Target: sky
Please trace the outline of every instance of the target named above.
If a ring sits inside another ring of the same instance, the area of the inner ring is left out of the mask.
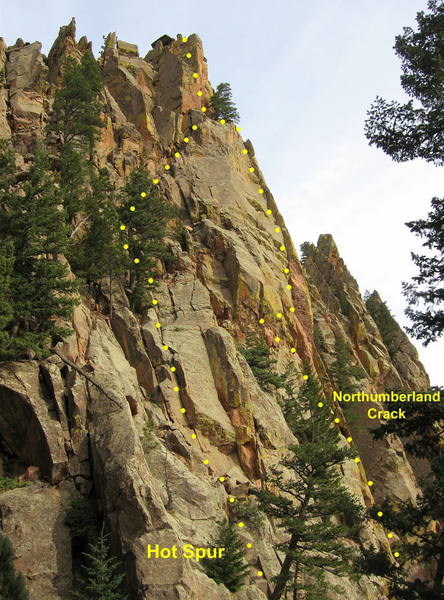
[[[381,150],[369,146],[364,134],[366,113],[377,94],[387,99],[407,100],[400,86],[400,62],[393,50],[395,38],[405,26],[415,26],[416,12],[427,9],[425,0],[302,0],[254,1],[227,0],[219,3],[200,0],[138,1],[109,0],[79,1],[28,0],[22,3],[4,3],[0,10],[0,33],[11,46],[18,36],[29,42],[40,40],[46,55],[61,26],[76,17],[78,38],[86,34],[98,54],[104,34],[115,30],[119,39],[137,44],[143,57],[150,48],[150,43],[165,33],[172,35],[197,33],[201,37],[209,67],[209,77],[214,87],[221,81],[229,81],[241,117],[242,135],[252,141],[262,171],[297,247],[304,241],[316,242],[320,233],[331,233],[348,268],[359,284],[361,291],[377,289],[397,320],[404,326],[408,324],[401,285],[417,273],[409,254],[421,248],[419,241],[403,223],[427,216],[432,196],[442,196],[443,169],[419,160],[396,164]],[[443,339],[426,347],[414,342],[434,385],[444,385],[444,343]]]

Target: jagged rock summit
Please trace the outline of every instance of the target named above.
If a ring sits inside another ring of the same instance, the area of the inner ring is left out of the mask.
[[[427,375],[401,330],[396,348],[387,347],[330,235],[322,235],[302,264],[255,157],[251,141],[244,141],[234,125],[213,120],[209,102],[212,91],[201,41],[197,35],[158,38],[144,58],[136,46],[109,33],[99,60],[104,78],[105,127],[94,151],[94,161],[120,183],[141,161],[147,164],[163,195],[177,208],[184,227],[185,244],[169,241],[170,262],[162,264],[155,297],[159,304],[148,308],[143,318],[133,313],[122,290],[111,319],[86,300],[74,310],[73,334],[55,348],[78,368],[69,367],[56,353],[44,361],[18,361],[0,364],[0,434],[2,454],[22,476],[27,467],[38,467],[39,478],[28,486],[0,493],[1,526],[14,544],[17,568],[24,574],[31,600],[68,600],[72,586],[71,539],[64,517],[71,499],[95,493],[112,535],[112,550],[123,559],[129,598],[149,600],[265,599],[281,558],[273,548],[280,535],[267,519],[259,530],[247,527],[239,532],[243,540],[253,544],[247,556],[251,571],[244,588],[234,595],[207,577],[195,562],[182,558],[174,561],[146,558],[146,545],[208,545],[217,525],[232,510],[228,497],[246,497],[250,486],[260,486],[267,468],[278,461],[292,440],[275,395],[260,388],[240,350],[249,333],[258,332],[271,348],[281,371],[290,359],[300,374],[308,360],[329,393],[335,340],[341,334],[362,374],[361,389],[376,392],[395,385],[414,390],[428,384]],[[25,165],[37,140],[42,138],[67,55],[78,59],[91,46],[85,37],[76,42],[75,20],[61,30],[47,57],[41,54],[41,43],[0,44],[0,138],[11,140],[21,165]],[[344,480],[365,507],[382,497],[413,498],[419,492],[415,475],[399,439],[375,443],[336,408],[344,441],[351,433],[362,462],[343,465]],[[349,600],[382,600],[388,597],[382,582],[375,578],[362,578],[360,582],[340,581]],[[383,528],[368,524],[361,533],[364,545],[388,546]],[[112,403],[77,370],[86,371],[120,402]],[[156,444],[148,445],[143,432],[148,421],[156,423]]]

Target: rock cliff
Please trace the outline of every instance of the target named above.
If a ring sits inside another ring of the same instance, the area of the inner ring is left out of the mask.
[[[215,531],[215,524],[231,510],[229,498],[245,497],[250,486],[260,486],[265,470],[280,459],[291,438],[275,395],[261,389],[239,350],[250,333],[259,331],[270,347],[281,371],[290,360],[302,376],[302,361],[309,361],[329,394],[336,338],[342,335],[357,367],[361,369],[360,389],[375,392],[389,388],[422,389],[429,380],[410,342],[400,329],[396,347],[387,347],[330,235],[322,235],[302,264],[257,162],[252,143],[233,125],[212,120],[209,101],[212,91],[201,41],[196,35],[159,38],[145,57],[140,57],[137,46],[120,40],[112,33],[107,36],[100,62],[104,76],[105,126],[93,156],[97,164],[108,168],[118,183],[143,159],[164,196],[177,208],[184,227],[184,244],[169,240],[170,261],[160,266],[151,297],[157,300],[142,318],[132,312],[124,292],[120,292],[111,318],[86,301],[75,308],[72,326],[74,333],[55,348],[77,368],[68,365],[55,353],[46,360],[0,363],[0,435],[2,456],[13,462],[18,476],[38,466],[40,476],[28,486],[0,493],[1,525],[16,549],[16,566],[24,573],[32,600],[64,600],[70,597],[72,578],[71,540],[63,518],[71,498],[95,493],[112,533],[112,550],[123,559],[130,599],[200,600],[232,598],[232,594],[207,577],[193,560],[146,559],[146,544],[206,546]],[[47,58],[41,52],[41,43],[0,44],[0,138],[10,139],[23,163],[44,131],[66,56],[78,57],[90,46],[85,37],[77,43],[74,20],[60,32]],[[361,462],[350,461],[343,466],[344,481],[366,507],[383,497],[414,498],[418,491],[415,475],[399,439],[375,443],[369,434],[366,407],[352,406],[358,417],[351,422],[338,405],[333,405],[344,440],[351,435]],[[267,520],[258,530],[246,527],[239,534],[253,546],[248,551],[250,574],[245,587],[233,596],[241,600],[265,598],[280,559],[272,546],[279,534]],[[363,578],[360,582],[342,581],[348,600],[380,600],[386,598],[384,586],[377,578]],[[368,524],[362,533],[364,544],[388,545],[382,527]],[[147,421],[155,422],[155,443],[148,443],[144,431]],[[106,392],[106,396],[78,371],[91,375]]]

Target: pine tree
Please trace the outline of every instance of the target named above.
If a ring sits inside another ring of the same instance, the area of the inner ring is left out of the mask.
[[[71,57],[66,58],[66,69],[60,88],[56,91],[51,118],[47,129],[58,134],[62,146],[73,143],[76,147],[86,146],[91,150],[99,134],[100,128],[105,126],[100,117],[103,106],[98,98],[103,86],[102,74],[99,66],[91,52],[87,51],[82,56],[80,63]]]
[[[411,253],[412,260],[418,269],[418,274],[412,278],[412,283],[403,282],[403,291],[409,305],[405,312],[412,322],[413,326],[406,329],[415,339],[422,340],[425,346],[441,337],[444,331],[444,198],[434,197],[431,202],[432,209],[429,213],[426,220],[422,219],[406,223],[410,230],[423,240],[422,246],[428,249],[428,254]]]
[[[405,26],[403,34],[396,37],[394,49],[401,60],[401,85],[411,99],[406,103],[390,102],[378,97],[370,108],[365,126],[365,133],[371,145],[376,145],[396,161],[402,162],[420,158],[440,166],[444,166],[444,113],[443,108],[444,86],[443,70],[444,52],[444,3],[440,0],[428,0],[429,13],[417,12],[417,30]],[[406,312],[414,324],[407,331],[426,345],[440,337],[444,330],[444,288],[442,284],[444,273],[444,199],[435,197],[432,201],[432,209],[427,219],[406,223],[410,230],[425,240],[423,245],[431,251],[428,256],[412,253],[412,258],[419,271],[411,283],[403,283],[403,291],[409,305]]]
[[[382,339],[390,354],[392,354],[394,348],[393,344],[399,336],[400,329],[385,302],[382,301],[375,290],[366,300],[366,307],[376,324],[381,335]]]
[[[332,425],[332,416],[318,383],[307,368],[308,378],[296,395],[290,383],[287,387],[288,397],[282,406],[288,426],[300,443],[289,446],[289,453],[278,466],[272,467],[266,481],[267,489],[253,492],[257,495],[262,510],[276,522],[289,536],[289,541],[278,546],[285,554],[279,575],[275,579],[275,586],[270,599],[278,600],[289,590],[293,590],[293,598],[331,598],[329,590],[336,594],[341,592],[341,587],[328,585],[324,578],[324,571],[340,576],[354,573],[354,551],[343,541],[355,535],[363,516],[363,511],[357,500],[342,486],[339,466],[354,454],[351,448],[341,447],[338,430]]]
[[[109,179],[106,169],[100,171],[98,175],[91,178],[91,190],[85,201],[85,209],[87,216],[82,221],[87,229],[86,233],[80,237],[74,237],[68,256],[74,272],[85,280],[90,285],[105,277],[108,278],[110,302],[110,313],[112,317],[113,293],[113,285],[129,266],[129,260],[127,252],[124,248],[126,239],[123,231],[120,230],[120,221],[117,207],[115,206],[114,189]]]
[[[419,12],[416,17],[418,28],[416,32],[410,27],[405,27],[403,35],[397,35],[394,48],[396,53],[400,58],[402,71],[401,85],[408,96],[418,101],[419,106],[414,106],[413,99],[404,104],[394,101],[388,102],[378,96],[368,112],[368,118],[365,124],[365,133],[371,145],[375,145],[391,156],[395,161],[401,162],[421,158],[439,165],[444,165],[444,116],[442,108],[442,100],[444,92],[444,79],[442,75],[442,69],[444,50],[443,33],[444,27],[444,5],[442,0],[428,0],[429,13]]]
[[[14,313],[12,302],[11,278],[14,264],[13,246],[12,242],[7,242],[0,245],[0,356],[5,353],[10,344],[10,335],[8,328],[13,319]]]
[[[216,119],[224,119],[228,122],[238,123],[240,119],[238,111],[232,99],[232,93],[230,83],[223,82],[218,85],[214,94],[212,97],[210,102]]]
[[[441,400],[426,407],[420,405],[410,407],[405,419],[398,422],[391,420],[372,431],[376,440],[394,433],[406,441],[406,448],[414,457],[429,459],[430,473],[420,482],[422,493],[416,499],[415,505],[409,501],[401,501],[395,502],[386,500],[379,506],[373,506],[369,512],[374,519],[383,524],[387,530],[396,532],[400,540],[391,548],[400,566],[394,568],[392,562],[382,551],[365,556],[364,568],[379,576],[384,577],[390,582],[392,597],[398,600],[441,600],[444,596],[444,530],[440,527],[430,527],[431,522],[442,523],[444,519],[444,459],[442,422],[444,421],[444,407],[442,403],[444,391],[438,388],[430,388],[430,392],[440,391]],[[412,580],[408,568],[410,560],[432,566],[433,574],[430,580]]]
[[[241,354],[245,357],[251,369],[259,384],[263,389],[267,390],[270,383],[276,387],[282,387],[286,381],[286,377],[278,374],[275,370],[274,366],[278,361],[272,358],[270,349],[262,340],[258,340],[248,337],[246,346],[240,349]]]
[[[146,167],[140,167],[132,172],[120,196],[119,218],[125,234],[129,263],[129,277],[128,288],[131,295],[132,304],[134,308],[141,308],[146,300],[145,280],[151,274],[157,260],[168,256],[164,240],[169,231],[167,224],[176,214],[174,207],[162,198],[157,188],[149,179]]]
[[[14,191],[6,190],[0,194],[2,204],[0,210],[0,238],[3,243],[14,244],[14,263],[10,278],[10,299],[13,309],[13,317],[6,329],[9,335],[7,346],[3,348],[1,359],[25,357],[31,353],[40,357],[46,354],[54,336],[64,337],[69,333],[68,329],[56,325],[56,318],[70,318],[75,301],[73,295],[76,290],[76,284],[69,280],[66,265],[58,258],[65,252],[67,241],[67,231],[64,213],[59,204],[58,190],[50,173],[48,159],[43,148],[38,146],[31,166],[26,173],[16,177]]]
[[[211,547],[218,548],[223,548],[226,550],[220,558],[204,558],[201,562],[204,568],[206,575],[217,582],[218,584],[222,584],[233,593],[239,590],[242,586],[248,570],[248,566],[244,563],[245,551],[242,543],[237,534],[233,525],[226,522],[220,525],[218,535]]]
[[[109,556],[108,536],[103,534],[103,530],[95,544],[90,545],[90,552],[83,555],[88,559],[88,566],[84,567],[84,575],[80,583],[82,588],[82,592],[74,592],[74,597],[80,600],[125,600],[126,597],[119,591],[124,576],[119,574],[120,566],[118,560]]]
[[[331,369],[331,374],[333,378],[336,390],[336,391],[351,394],[356,393],[358,387],[352,380],[353,377],[359,379],[365,377],[365,373],[363,369],[357,366],[352,364],[352,354],[345,341],[344,337],[341,335],[337,335],[335,339],[335,360]]]
[[[13,564],[14,554],[12,545],[8,537],[1,533],[0,534],[0,600],[28,600],[29,597],[25,585],[24,580],[22,575],[16,573]]]

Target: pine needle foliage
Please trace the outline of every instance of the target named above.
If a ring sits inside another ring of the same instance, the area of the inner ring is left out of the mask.
[[[0,163],[2,167],[9,185],[0,191],[0,240],[5,246],[2,252],[2,294],[6,296],[14,314],[7,325],[3,319],[2,345],[0,360],[14,359],[31,355],[42,357],[47,354],[53,338],[66,336],[71,330],[56,324],[56,319],[70,319],[75,302],[74,295],[78,286],[68,279],[68,270],[60,258],[66,251],[68,232],[63,208],[59,204],[58,189],[50,172],[48,157],[43,147],[39,145],[36,149],[31,166],[24,174],[18,174],[11,163],[13,156],[7,152],[3,152]],[[10,315],[10,308],[6,307],[6,312]],[[12,255],[14,262],[11,269]]]
[[[99,99],[99,95],[103,87],[103,82],[100,67],[89,50],[82,55],[80,62],[71,57],[66,57],[65,71],[60,88],[56,91],[51,118],[47,130],[54,132],[58,135],[62,145],[71,144],[76,147],[82,147],[92,149],[99,135],[100,128],[105,127],[100,117],[103,106]]]
[[[275,580],[275,586],[270,598],[276,600],[283,597],[287,591],[293,591],[294,598],[336,598],[341,591],[340,586],[332,586],[325,581],[325,572],[341,576],[349,576],[355,573],[355,554],[347,539],[355,536],[364,517],[363,510],[357,500],[342,484],[338,466],[355,454],[351,448],[341,446],[338,430],[332,424],[332,415],[320,386],[307,366],[306,371],[308,378],[298,391],[287,386],[288,396],[283,405],[283,412],[289,427],[299,442],[290,446],[288,454],[278,465],[271,468],[266,480],[266,489],[255,491],[262,509],[273,521],[289,535],[289,541],[278,546],[285,556],[279,573]]]
[[[225,551],[220,558],[204,558],[201,562],[207,576],[216,581],[216,583],[225,585],[225,587],[233,593],[241,589],[249,567],[244,563],[245,551],[244,546],[237,534],[234,525],[226,522],[220,524],[218,534],[211,547],[214,548],[225,548]]]
[[[404,419],[397,422],[391,420],[373,431],[375,438],[379,439],[394,433],[406,441],[406,449],[415,457],[429,459],[430,473],[420,481],[422,492],[416,499],[415,505],[409,501],[395,501],[385,500],[381,505],[370,508],[369,514],[389,531],[394,531],[400,538],[392,548],[393,552],[399,552],[397,559],[399,566],[393,567],[393,560],[383,556],[383,552],[376,552],[369,556],[365,556],[364,569],[387,579],[390,584],[392,597],[397,600],[441,600],[444,596],[444,532],[441,527],[430,527],[431,522],[440,523],[444,522],[444,460],[442,423],[444,419],[443,397],[444,391],[439,388],[431,388],[429,392],[440,392],[441,401],[431,404],[425,411],[423,406],[411,407]],[[428,579],[416,580],[412,581],[409,571],[409,561],[431,565],[432,576]]]
[[[286,376],[277,373],[274,367],[278,360],[272,358],[270,349],[262,340],[258,340],[251,337],[247,339],[247,345],[240,349],[241,354],[245,357],[251,369],[259,384],[263,389],[268,390],[270,384],[278,388],[284,386],[286,381]]]
[[[413,277],[411,283],[403,282],[403,293],[409,305],[405,312],[412,322],[412,326],[406,330],[416,339],[421,340],[425,346],[443,336],[444,327],[444,198],[434,197],[431,201],[431,209],[426,218],[406,223],[409,229],[416,235],[423,240],[422,245],[426,250],[425,254],[411,253],[412,260],[418,270],[418,274]]]
[[[119,209],[118,213],[120,222],[124,227],[125,240],[128,245],[129,275],[128,287],[133,307],[141,310],[147,298],[146,279],[152,273],[158,259],[166,258],[168,253],[164,238],[170,233],[168,222],[176,216],[176,209],[162,197],[157,186],[151,183],[147,169],[143,166],[134,170],[131,174],[119,197]]]
[[[232,99],[232,93],[230,83],[224,82],[218,85],[214,94],[211,98],[210,102],[216,119],[224,119],[228,122],[238,123],[240,119],[239,113]]]
[[[77,600],[126,600],[127,597],[120,591],[121,586],[124,576],[120,572],[120,566],[118,561],[114,557],[110,557],[109,551],[108,536],[104,535],[102,531],[96,543],[90,545],[90,552],[84,554],[88,562],[84,569],[84,574],[81,579],[80,584],[82,591],[75,591],[72,596]]]
[[[16,573],[13,562],[14,560],[14,552],[10,539],[0,532],[0,600],[28,600],[29,596],[25,586],[24,580],[21,574]]]

